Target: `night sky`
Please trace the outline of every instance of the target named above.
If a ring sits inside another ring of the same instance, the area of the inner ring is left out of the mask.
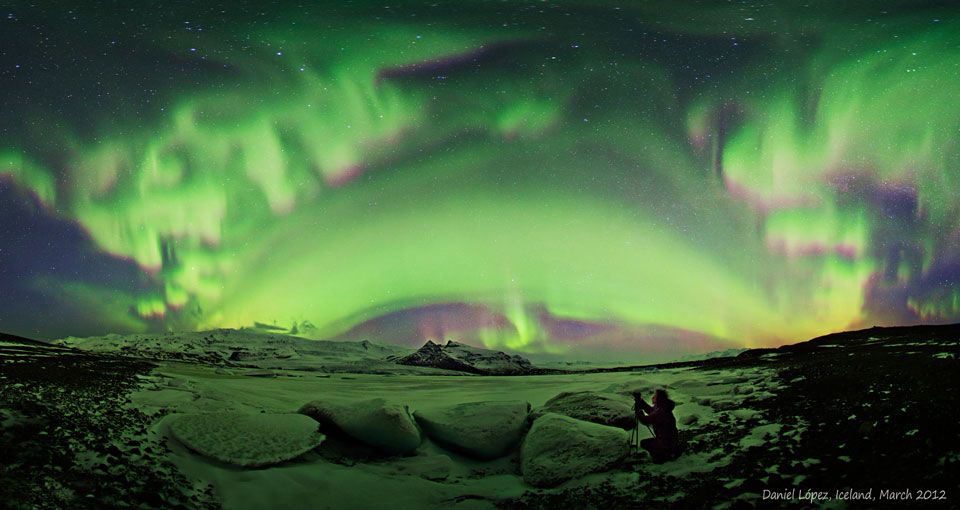
[[[950,2],[541,2],[243,2],[145,7],[128,3],[1,3],[0,12],[0,331],[35,337],[293,324],[317,338],[460,339],[527,352],[642,352],[678,346],[677,352],[778,344],[860,326],[960,321],[960,11]]]

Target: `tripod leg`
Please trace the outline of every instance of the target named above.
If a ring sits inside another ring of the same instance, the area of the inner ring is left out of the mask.
[[[635,420],[634,437],[634,444],[633,444],[635,451],[639,452],[639,444],[640,440],[639,435],[639,420],[637,420],[636,422]]]

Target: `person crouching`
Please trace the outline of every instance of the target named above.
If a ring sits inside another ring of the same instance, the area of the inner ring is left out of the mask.
[[[673,412],[676,403],[669,399],[667,392],[662,389],[657,389],[654,394],[651,405],[646,403],[638,391],[633,394],[635,402],[634,409],[637,421],[650,427],[655,437],[641,440],[639,446],[650,453],[654,463],[662,463],[679,455],[679,434]]]

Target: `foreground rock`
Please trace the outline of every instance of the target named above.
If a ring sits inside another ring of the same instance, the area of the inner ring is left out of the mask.
[[[359,441],[374,447],[388,454],[405,455],[413,453],[421,444],[421,435],[406,406],[386,403],[384,399],[372,399],[345,404],[321,400],[314,401],[302,406],[298,412],[319,421],[324,427],[332,427]]]
[[[548,401],[539,409],[537,415],[551,412],[594,423],[630,430],[635,427],[635,420],[632,400],[626,396],[617,394],[588,391],[580,392],[563,392]]]
[[[190,449],[199,453],[223,462],[242,467],[259,467],[275,464],[296,458],[321,444],[325,436],[319,432],[317,422],[300,414],[254,414],[232,413],[211,413],[176,416],[171,424],[171,431],[174,437]]]
[[[591,473],[605,471],[621,461],[628,453],[628,434],[621,429],[579,420],[553,413],[548,413],[535,420],[523,443],[521,451],[521,468],[524,481],[538,487],[552,487],[572,479]]]
[[[530,404],[524,401],[506,401],[504,402],[475,402],[459,404],[454,406],[415,411],[414,417],[427,436],[446,448],[483,460],[493,459],[506,455],[519,445],[527,426],[527,417],[530,410]]]

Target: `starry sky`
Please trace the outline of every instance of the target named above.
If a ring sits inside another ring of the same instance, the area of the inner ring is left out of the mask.
[[[40,338],[269,325],[317,338],[369,338],[408,343],[453,339],[529,353],[679,354],[733,347],[776,345],[834,331],[873,325],[960,321],[960,20],[956,6],[931,1],[771,2],[461,1],[453,2],[211,2],[148,7],[117,2],[0,3],[0,331]]]

